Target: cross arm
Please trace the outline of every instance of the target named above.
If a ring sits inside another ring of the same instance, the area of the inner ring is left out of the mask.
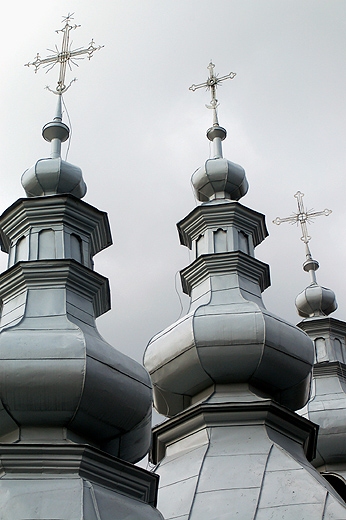
[[[47,65],[57,63],[57,61],[58,61],[56,56],[53,56],[42,59],[39,54],[38,52],[33,62],[29,62],[24,65],[30,67],[31,65],[35,67],[35,72],[37,72],[38,68],[42,65],[46,64]]]
[[[194,84],[189,87],[189,90],[194,91],[197,89],[204,87],[207,87],[208,85],[208,83],[206,82],[199,84]]]
[[[326,208],[322,211],[314,212],[310,212],[310,210],[307,214],[309,218],[313,218],[319,216],[325,215],[326,216],[330,215],[332,212],[333,211]]]
[[[276,217],[272,222],[277,225],[281,225],[279,224],[286,222],[295,223],[299,220],[298,219],[296,215],[294,216],[284,218]]]
[[[76,49],[75,51],[71,51],[69,54],[69,59],[74,58],[78,56],[81,56],[85,54],[88,54],[90,59],[92,55],[95,51],[99,50],[104,46],[97,46],[95,45],[93,39],[90,43],[88,48],[82,49],[84,48]]]
[[[232,72],[228,73],[230,74],[221,77],[217,77],[217,83],[218,83],[224,80],[229,79],[234,79],[234,78],[236,75],[236,73]]]

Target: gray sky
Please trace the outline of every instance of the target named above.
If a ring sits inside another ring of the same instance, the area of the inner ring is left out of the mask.
[[[312,254],[320,263],[317,282],[336,291],[339,307],[334,317],[346,320],[345,227],[346,115],[346,2],[342,0],[125,0],[70,0],[35,0],[28,2],[13,1],[2,8],[2,28],[0,126],[2,144],[0,148],[1,179],[0,212],[25,193],[20,184],[20,175],[38,159],[49,155],[49,145],[41,137],[41,127],[54,116],[55,96],[44,89],[45,85],[56,86],[58,70],[34,72],[23,66],[40,52],[42,57],[62,39],[53,31],[62,27],[62,16],[75,11],[75,22],[82,26],[73,33],[74,47],[85,46],[92,39],[106,46],[89,61],[85,60],[68,77],[79,79],[64,96],[73,129],[68,161],[82,168],[89,191],[83,200],[109,213],[114,245],[95,257],[95,270],[110,278],[113,309],[98,320],[100,333],[114,346],[139,360],[150,337],[179,318],[180,304],[175,288],[176,273],[190,262],[188,250],[179,245],[175,224],[196,206],[190,183],[191,173],[209,157],[209,143],[204,134],[213,121],[205,105],[211,99],[205,90],[190,92],[188,86],[207,80],[207,64],[212,59],[220,76],[233,71],[237,73],[235,80],[225,82],[218,92],[220,123],[229,131],[224,146],[224,156],[246,168],[250,189],[242,203],[266,215],[270,235],[257,250],[257,258],[271,265],[272,287],[263,294],[267,308],[291,322],[299,322],[294,305],[295,296],[309,284],[309,276],[300,269],[304,259],[304,245],[300,240],[300,229],[285,223],[278,227],[271,223],[276,216],[288,216],[296,210],[295,192],[303,191],[308,209],[333,209],[331,216],[318,218],[310,228]],[[1,253],[0,266],[5,269],[6,255]]]

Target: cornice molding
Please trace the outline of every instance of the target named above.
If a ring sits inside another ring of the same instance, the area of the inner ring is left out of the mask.
[[[30,444],[0,444],[0,464],[2,474],[10,474],[14,479],[16,473],[20,473],[22,477],[33,478],[36,474],[57,475],[61,476],[65,474],[78,474],[80,477],[146,503],[155,507],[157,500],[157,492],[158,476],[141,468],[86,445],[58,445],[44,444],[40,445]]]
[[[58,286],[64,286],[68,289],[72,289],[82,296],[93,300],[95,315],[97,317],[105,313],[111,308],[109,283],[107,278],[84,266],[75,260],[69,259],[63,259],[61,260],[41,260],[22,262],[17,263],[0,275],[0,300],[7,298],[12,294],[16,295],[30,288],[42,288],[49,289]]]
[[[313,377],[328,377],[333,376],[346,383],[346,367],[343,363],[336,361],[332,362],[326,362],[316,363],[313,368]]]
[[[180,272],[183,290],[186,294],[191,295],[192,288],[212,275],[222,275],[236,272],[251,280],[253,282],[259,284],[262,293],[270,284],[270,271],[268,265],[240,251],[235,252],[217,253],[202,255]]]
[[[191,249],[192,245],[192,240],[198,238],[198,236],[204,232],[207,227],[220,227],[232,225],[236,226],[241,230],[252,236],[254,247],[261,243],[268,235],[264,215],[246,207],[235,201],[221,204],[207,204],[198,206],[191,211],[188,215],[177,224],[181,244],[186,246]]]
[[[316,337],[325,335],[346,336],[346,324],[344,321],[338,320],[332,317],[316,317],[312,318],[308,318],[298,323],[297,326],[306,332],[307,334],[316,336]]]
[[[253,402],[216,404],[202,403],[188,409],[161,424],[153,428],[153,441],[150,456],[153,463],[157,464],[165,456],[166,446],[198,431],[210,427],[233,425],[247,425],[264,424],[276,430],[303,445],[306,458],[311,461],[315,456],[318,429],[317,425],[269,399],[259,402]]]
[[[19,199],[6,210],[0,217],[0,241],[2,251],[9,253],[12,239],[16,237],[24,235],[29,228],[34,226],[37,227],[42,225],[45,230],[51,225],[56,225],[67,224],[73,228],[77,232],[81,230],[90,236],[91,254],[93,256],[105,248],[112,244],[111,232],[108,220],[107,213],[101,211],[79,199],[71,195],[56,195],[52,196],[31,198],[23,198]]]

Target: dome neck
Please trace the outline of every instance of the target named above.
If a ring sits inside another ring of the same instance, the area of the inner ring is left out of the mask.
[[[70,130],[67,125],[62,122],[62,94],[57,94],[57,103],[55,115],[52,121],[48,123],[43,127],[42,131],[42,135],[45,140],[51,143],[51,158],[61,158],[61,144],[66,141],[69,137]]]
[[[207,137],[213,144],[213,158],[223,158],[222,147],[222,141],[226,138],[227,134],[226,130],[222,127],[221,128],[218,124],[218,123],[213,125],[213,127],[209,128],[207,132]]]
[[[319,263],[315,260],[312,257],[312,256],[308,243],[305,243],[306,249],[306,260],[303,264],[303,269],[304,271],[309,273],[311,282],[313,285],[317,284],[316,272],[319,268]]]

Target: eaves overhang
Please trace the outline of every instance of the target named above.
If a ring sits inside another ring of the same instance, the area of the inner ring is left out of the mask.
[[[165,457],[166,446],[205,428],[220,426],[255,424],[264,424],[297,441],[302,444],[308,461],[314,460],[319,426],[313,423],[272,400],[268,399],[263,401],[236,403],[220,403],[214,404],[202,403],[189,408],[153,428],[153,438],[150,456],[152,462],[156,464]]]
[[[219,204],[213,203],[199,205],[195,208],[183,219],[177,225],[178,231],[181,244],[186,246],[191,249],[192,245],[192,241],[205,231],[206,227],[220,227],[228,225],[236,225],[243,231],[252,236],[254,247],[261,243],[268,235],[268,231],[265,223],[265,219],[264,215],[246,207],[235,201],[231,201]]]
[[[107,213],[99,210],[85,202],[72,195],[67,194],[65,195],[55,195],[43,197],[25,198],[19,199],[3,212],[0,218],[0,243],[2,251],[9,253],[12,239],[24,233],[29,227],[42,225],[46,228],[48,225],[57,224],[68,224],[77,231],[82,227],[83,231],[90,235],[91,253],[92,256],[104,249],[112,244],[111,233]]]
[[[200,256],[188,266],[180,272],[182,283],[183,292],[191,296],[192,288],[203,281],[208,277],[214,275],[222,275],[236,272],[244,276],[260,286],[261,293],[270,286],[270,270],[268,265],[240,251],[222,253],[204,254]]]
[[[0,275],[0,301],[4,299],[9,295],[16,294],[25,290],[30,287],[46,288],[50,289],[56,286],[65,286],[87,298],[92,299],[96,318],[111,309],[109,282],[107,278],[84,266],[75,260],[69,259],[62,260],[42,260],[22,262],[17,263]]]

